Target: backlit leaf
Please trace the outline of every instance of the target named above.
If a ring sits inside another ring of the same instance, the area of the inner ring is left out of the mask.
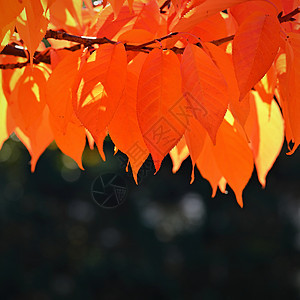
[[[73,107],[76,115],[81,122],[89,131],[92,135],[97,145],[100,152],[102,148],[103,136],[105,136],[106,129],[114,114],[117,108],[124,89],[126,76],[126,67],[127,63],[125,50],[122,44],[113,45],[109,44],[104,44],[91,54],[87,61],[83,65],[81,69],[76,77],[73,88]]]
[[[25,1],[25,11],[24,9],[18,18],[16,26],[19,33],[29,51],[30,55],[31,61],[35,51],[39,45],[42,39],[46,32],[49,21],[44,10],[40,0],[34,0],[28,1]]]
[[[250,94],[251,111],[245,127],[248,136],[251,142],[258,178],[263,187],[265,187],[267,174],[273,165],[282,148],[284,137],[284,122],[279,108],[274,99],[270,104],[263,102],[258,93],[253,90]]]
[[[185,137],[183,136],[176,146],[169,152],[173,165],[172,172],[175,173],[178,171],[183,161],[189,156],[189,152],[188,148],[186,144]]]
[[[195,117],[208,132],[213,142],[215,142],[217,132],[226,112],[229,101],[228,87],[224,78],[224,77],[212,60],[202,49],[194,45],[188,44],[183,54],[181,64],[181,69],[183,81],[183,88],[184,94],[188,103],[189,112],[193,114]]]
[[[235,193],[238,204],[243,208],[242,192],[251,177],[253,169],[253,159],[252,154],[242,128],[238,123],[234,121],[231,116],[223,121],[218,132],[216,144],[213,149],[217,164],[221,173]]]
[[[137,184],[137,173],[140,168],[149,155],[149,152],[146,146],[142,135],[139,128],[136,108],[137,100],[136,96],[137,92],[138,77],[129,71],[127,77],[126,86],[121,99],[120,104],[113,118],[108,127],[109,133],[116,147],[127,155],[131,166],[134,178]]]
[[[182,95],[181,88],[181,84],[180,65],[177,56],[171,51],[163,51],[159,49],[153,49],[145,62],[141,71],[138,86],[137,111],[139,124],[145,142],[151,154],[157,171],[159,170],[162,160],[172,148],[176,145],[183,135],[185,130],[186,124],[177,114],[179,108],[183,108],[185,113],[186,102]]]
[[[236,76],[240,91],[240,101],[244,98],[247,93],[265,74],[270,68],[279,48],[280,38],[280,25],[278,19],[273,15],[268,15],[260,12],[256,12],[247,17],[240,26],[233,41],[233,60]]]

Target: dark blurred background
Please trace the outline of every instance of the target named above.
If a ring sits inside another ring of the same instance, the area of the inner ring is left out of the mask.
[[[41,157],[34,174],[30,174],[29,155],[22,144],[13,136],[0,151],[0,220],[1,224],[0,277],[0,299],[162,299],[202,299],[206,300],[231,299],[300,299],[300,150],[290,157],[285,155],[286,146],[268,176],[266,189],[261,189],[255,173],[244,192],[244,209],[239,207],[229,187],[227,196],[219,192],[213,200],[209,183],[196,172],[196,181],[190,186],[191,161],[187,159],[177,174],[172,174],[171,158],[166,157],[159,172],[153,177],[154,169],[150,161],[144,165],[139,175],[140,183],[138,187],[125,171],[125,156],[120,153],[113,156],[113,145],[109,140],[104,143],[108,162],[102,162],[96,150],[86,149],[83,156],[85,171],[80,171],[72,160],[60,153],[52,144]],[[106,209],[98,206],[92,198],[91,185],[99,175],[107,173],[118,174],[125,180],[128,192],[124,203],[116,209]]]

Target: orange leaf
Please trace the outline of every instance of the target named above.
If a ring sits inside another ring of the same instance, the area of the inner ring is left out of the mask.
[[[134,0],[127,0],[128,4],[129,7],[131,12],[132,12],[133,6],[133,4]]]
[[[86,136],[84,127],[77,120],[74,122],[70,121],[66,126],[65,130],[63,132],[57,123],[57,119],[51,113],[49,116],[49,120],[56,144],[63,153],[69,156],[76,161],[77,165],[83,170],[82,161],[81,157],[85,147],[86,141]]]
[[[177,113],[180,108],[183,108],[185,114],[186,102],[182,96],[181,87],[180,65],[177,57],[175,53],[171,51],[164,51],[160,49],[153,49],[150,53],[143,66],[141,72],[138,85],[137,110],[138,120],[144,140],[151,154],[157,171],[159,170],[162,160],[178,142],[184,134],[186,124],[179,117]]]
[[[178,31],[181,32],[187,32],[195,26],[201,21],[205,18],[229,8],[234,5],[243,2],[247,0],[206,0],[201,4],[193,9],[188,13],[183,16],[179,21],[175,20],[170,26],[170,30],[174,32]]]
[[[47,100],[47,104],[50,110],[50,112],[55,118],[58,127],[61,128],[62,132],[66,129],[67,126],[74,114],[72,103],[72,88],[79,66],[80,58],[82,53],[80,50],[75,52],[69,52],[57,65],[50,76],[47,82],[46,92]]]
[[[136,104],[136,100],[138,77],[134,74],[128,71],[126,86],[120,102],[120,104],[108,128],[109,133],[116,147],[127,155],[129,159],[135,181],[137,182],[137,175],[140,168],[149,155],[149,152],[146,146],[139,128],[137,117]]]
[[[18,137],[27,149],[31,156],[31,172],[34,172],[37,162],[40,156],[46,149],[53,139],[52,133],[49,122],[49,111],[46,106],[42,114],[42,117],[39,122],[37,122],[35,127],[33,127],[31,131],[26,135],[18,126],[15,131],[15,132]]]
[[[194,180],[194,167],[196,163],[196,162],[200,155],[204,144],[204,141],[206,137],[206,131],[200,123],[194,118],[189,118],[188,121],[189,121],[185,134],[184,134],[191,158],[193,166],[191,178],[191,184]]]
[[[231,111],[240,124],[243,126],[248,116],[250,108],[248,99],[244,99],[240,103],[239,98],[239,91],[237,82],[231,57],[232,56],[224,52],[224,50],[210,43],[204,43],[205,49],[209,54],[214,62],[220,70],[225,78],[228,85],[228,90],[230,95],[230,99],[229,103]]]
[[[114,14],[111,6],[106,6],[101,12],[98,19],[96,28],[99,28],[97,33],[97,37],[102,37],[104,36],[110,39],[116,38],[123,33],[133,28],[134,23],[136,19],[136,15],[129,10],[128,6],[123,6],[120,11],[117,18],[114,20]]]
[[[273,100],[275,88],[277,83],[277,79],[275,67],[272,65],[271,67],[262,79],[255,85],[255,89],[259,94],[263,101],[270,104]]]
[[[109,2],[111,5],[114,12],[115,18],[117,17],[122,7],[124,2],[126,1],[124,0],[110,0]]]
[[[236,76],[240,91],[240,101],[244,98],[247,93],[265,74],[270,68],[279,48],[280,38],[280,24],[277,18],[273,15],[269,15],[259,12],[257,12],[252,14],[242,23],[237,32],[233,41],[233,60]]]
[[[181,64],[181,68],[183,80],[183,91],[189,106],[189,108],[195,117],[208,132],[213,142],[215,142],[217,132],[226,112],[229,101],[228,87],[222,74],[207,54],[200,48],[194,45],[188,44],[183,54]]]
[[[242,192],[251,177],[253,169],[253,160],[252,153],[248,145],[246,138],[240,125],[236,122],[234,122],[232,117],[227,117],[227,114],[218,132],[216,145],[214,146],[213,151],[219,168],[221,173],[235,193],[237,201],[242,208],[243,206]]]
[[[284,122],[279,108],[274,99],[270,105],[262,101],[258,93],[253,90],[250,94],[251,111],[245,127],[247,134],[251,142],[258,178],[263,187],[265,187],[267,174],[273,165],[282,147],[284,139]]]
[[[11,37],[13,35],[16,23],[16,19],[19,14],[20,14],[24,7],[24,2],[22,1],[16,0],[8,1],[4,0],[0,0],[0,51],[8,44]]]
[[[32,58],[36,49],[37,49],[46,32],[47,28],[49,22],[40,0],[32,0],[30,1],[25,1],[25,8],[17,19],[17,25],[16,23],[17,30],[29,51],[30,55],[30,60],[32,64]]]
[[[10,96],[9,104],[11,109],[12,115],[16,124],[26,135],[30,135],[30,131],[35,130],[35,128],[40,121],[46,102],[46,97],[45,93],[46,87],[46,78],[41,68],[35,66],[32,68],[26,66],[23,75],[19,79],[15,87]]]
[[[226,24],[224,19],[220,13],[218,13],[204,19],[191,30],[190,33],[198,37],[203,41],[210,41],[219,39],[224,37],[227,36],[227,31]]]
[[[213,147],[214,147],[212,142],[208,135],[206,134],[204,141],[202,150],[196,162],[197,167],[201,173],[202,177],[208,180],[212,188],[212,197],[215,197],[219,183],[222,177],[222,175],[216,161],[216,159],[213,152]]]
[[[118,106],[125,85],[126,73],[126,54],[123,44],[118,44],[114,45],[108,44],[104,44],[91,54],[87,61],[83,64],[81,69],[76,77],[73,88],[73,107],[76,115],[81,122],[89,131],[92,135],[101,153],[102,150],[103,135],[105,135],[106,129],[114,114]]]
[[[12,22],[15,21],[16,17],[20,14],[24,7],[25,1],[13,0],[9,1],[5,0],[0,0],[0,26],[1,30],[3,28]]]
[[[10,114],[7,101],[4,94],[2,86],[0,86],[0,148],[1,150],[3,144],[8,138],[13,131],[14,129],[14,122]],[[2,83],[2,70],[0,73],[0,80]]]
[[[299,121],[300,115],[300,106],[299,101],[300,89],[299,85],[300,65],[300,41],[299,34],[293,33],[289,33],[289,38],[287,42],[287,82],[286,91],[287,93],[286,104],[289,121],[293,137],[294,146],[292,151],[290,154],[294,153],[300,143],[300,125]]]
[[[189,155],[188,146],[187,148],[186,142],[184,136],[181,139],[173,149],[169,152],[173,165],[172,172],[175,173],[178,171],[182,163]]]
[[[134,24],[133,29],[143,29],[148,31],[154,34],[156,34],[159,28],[160,22],[160,13],[158,4],[156,0],[151,0],[147,3],[141,3],[139,8],[139,12],[137,16],[137,18]]]
[[[122,43],[137,44],[142,44],[150,41],[153,40],[154,36],[154,34],[146,30],[142,29],[133,29],[123,33],[118,37],[118,41],[121,41]]]
[[[271,14],[275,16],[276,17],[279,13],[281,11],[277,11],[277,9],[272,2],[260,1],[248,1],[235,6],[230,9],[230,12],[238,23],[239,24],[241,24],[247,17],[253,13],[258,12],[269,15]]]
[[[56,28],[61,29],[61,28],[65,29],[68,33],[75,34],[84,34],[84,28],[82,18],[82,0],[57,0],[50,6],[50,18],[51,24],[53,24]]]
[[[283,113],[285,124],[285,134],[287,142],[288,149],[291,150],[290,147],[290,143],[293,139],[293,134],[291,128],[289,117],[288,108],[288,100],[289,94],[288,90],[289,90],[287,74],[287,68],[286,55],[285,53],[281,53],[277,58],[275,62],[275,67],[277,72],[278,84],[277,90],[275,90],[277,99],[280,101],[280,105]]]

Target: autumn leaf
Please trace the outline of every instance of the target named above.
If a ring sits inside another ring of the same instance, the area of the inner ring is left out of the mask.
[[[54,139],[57,145],[62,152],[70,157],[75,160],[77,164],[83,171],[82,161],[81,157],[85,147],[86,141],[86,135],[84,127],[75,119],[74,121],[70,120],[67,124],[63,132],[58,125],[57,120],[51,113],[49,116],[49,120]]]
[[[26,135],[30,135],[30,132],[35,130],[38,123],[40,123],[42,114],[44,110],[46,103],[46,80],[44,72],[38,67],[31,68],[26,66],[24,73],[19,79],[15,87],[10,96],[9,103],[13,118],[17,127],[19,127]]]
[[[15,126],[14,127],[14,122],[9,111],[8,103],[7,102],[2,86],[0,88],[0,148],[1,150],[3,144],[8,138],[13,131]],[[2,82],[2,73],[0,73],[0,79]]]
[[[207,131],[213,142],[215,143],[217,131],[223,120],[229,101],[228,87],[223,75],[204,50],[194,45],[188,44],[183,54],[181,64],[181,69],[183,81],[183,89],[185,97],[188,103],[189,113],[192,113]]]
[[[46,31],[49,21],[43,8],[42,3],[38,0],[32,0],[30,1],[25,1],[25,8],[17,19],[17,23],[16,26],[19,33],[21,37],[29,51],[31,64],[32,62],[32,58],[44,35],[45,35]]]
[[[184,136],[185,136],[186,143],[188,147],[192,162],[193,166],[191,178],[191,182],[195,181],[194,180],[194,166],[202,151],[204,143],[206,136],[206,131],[200,123],[194,118],[189,118],[189,122]]]
[[[102,149],[103,138],[106,134],[106,129],[114,114],[117,108],[124,89],[126,76],[126,54],[123,44],[112,45],[106,44],[101,46],[96,51],[91,54],[87,61],[83,63],[82,67],[76,77],[73,86],[73,108],[77,117],[86,128],[92,135],[100,152]]]
[[[215,197],[219,183],[222,178],[222,175],[213,152],[214,146],[211,140],[207,134],[206,135],[203,144],[202,150],[199,157],[197,158],[196,165],[200,172],[203,178],[207,179],[209,182],[212,188],[212,197]]]
[[[31,172],[34,172],[38,160],[41,155],[53,140],[53,136],[52,131],[50,127],[49,120],[49,111],[47,107],[45,107],[42,113],[42,117],[35,125],[27,135],[18,127],[14,130],[17,136],[25,146],[30,154],[31,155],[31,159],[30,163],[31,167]]]
[[[258,92],[252,91],[250,95],[251,110],[245,126],[247,134],[250,140],[256,168],[259,180],[264,188],[266,184],[266,177],[280,152],[284,141],[284,122],[279,108],[274,99],[270,104],[264,102],[259,95]]]
[[[77,73],[73,70],[78,70],[80,59],[82,52],[78,51],[76,52],[70,53],[61,60],[53,71],[47,83],[46,92],[47,100],[47,104],[50,110],[50,123],[54,136],[56,142],[61,151],[75,160],[80,168],[83,169],[81,158],[86,141],[85,129],[75,115],[72,104],[72,88]]]
[[[241,126],[236,122],[230,114],[227,114],[228,117],[223,121],[218,133],[216,145],[213,148],[213,150],[217,164],[221,173],[235,193],[238,204],[243,208],[242,192],[251,177],[253,169],[253,157],[243,130]]]
[[[251,14],[256,12],[260,12],[267,15],[272,15],[276,17],[279,13],[279,11],[277,11],[277,7],[271,2],[263,1],[247,1],[249,2],[244,2],[235,6],[233,6],[230,10],[230,12],[238,23],[238,24],[242,24],[245,19]]]
[[[299,116],[300,112],[299,97],[300,93],[299,82],[299,78],[300,56],[299,58],[300,50],[300,40],[299,35],[291,32],[289,38],[287,42],[287,85],[286,112],[288,115],[289,123],[292,133],[294,145],[292,153],[295,151],[300,143],[300,129]]]
[[[173,165],[172,172],[175,173],[179,170],[182,163],[189,155],[189,151],[187,146],[186,143],[184,135],[181,139],[173,149],[169,152]]]
[[[139,129],[136,107],[137,103],[137,92],[138,78],[133,72],[128,72],[126,86],[121,99],[120,104],[113,118],[108,127],[108,130],[111,138],[117,148],[128,156],[132,170],[134,178],[137,184],[137,175],[138,171],[148,156],[149,152]],[[125,134],[120,134],[121,131]]]
[[[149,55],[143,65],[139,80],[137,94],[137,113],[139,125],[145,142],[151,154],[157,171],[159,170],[162,160],[172,148],[176,145],[183,135],[187,124],[179,118],[176,114],[178,107],[186,109],[186,102],[182,95],[181,88],[180,64],[175,54],[171,51],[164,51],[160,49],[154,49]]]
[[[170,29],[175,32],[176,31],[180,31],[187,32],[195,26],[201,21],[210,16],[225,9],[229,8],[234,5],[243,2],[247,0],[206,0],[201,4],[192,9],[189,13],[185,15],[176,23],[170,24]]]
[[[246,18],[242,24],[240,25],[233,41],[233,61],[240,92],[240,100],[242,100],[251,89],[265,74],[270,68],[279,48],[280,38],[280,25],[278,19],[273,14],[268,15],[261,12],[255,12]]]

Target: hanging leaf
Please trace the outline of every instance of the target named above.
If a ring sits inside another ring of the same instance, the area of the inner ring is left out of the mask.
[[[236,76],[240,91],[240,100],[242,100],[251,89],[265,74],[270,68],[279,48],[280,38],[280,24],[277,18],[273,14],[268,15],[260,12],[255,12],[246,18],[244,22],[240,25],[233,41],[233,60]]]
[[[83,171],[82,161],[81,157],[85,147],[86,141],[86,135],[84,127],[79,123],[77,119],[73,121],[71,120],[67,123],[66,127],[63,132],[57,123],[57,119],[51,113],[49,116],[50,125],[52,130],[53,136],[57,145],[62,152],[72,158]]]
[[[196,163],[196,162],[200,155],[204,144],[204,141],[206,137],[206,131],[200,123],[194,118],[189,118],[189,122],[184,136],[185,136],[186,143],[191,157],[193,167],[192,171],[191,180],[192,183],[194,180],[194,167]]]
[[[186,102],[182,96],[181,87],[180,65],[176,55],[171,51],[164,51],[160,49],[153,49],[143,65],[139,79],[137,95],[137,112],[139,125],[145,142],[151,154],[157,171],[159,170],[162,160],[178,142],[183,135],[187,124],[177,114],[179,109],[182,108],[185,114]]]
[[[21,37],[29,51],[31,64],[34,63],[32,59],[35,51],[38,47],[42,39],[46,32],[49,21],[44,10],[40,0],[32,0],[30,1],[25,1],[25,8],[17,19],[17,23],[16,26],[19,33]]]
[[[126,76],[126,54],[123,44],[110,45],[112,44],[104,44],[91,54],[87,61],[83,63],[82,67],[76,77],[73,88],[73,107],[76,115],[81,122],[92,135],[101,154],[102,148],[103,138],[106,134],[106,129],[114,114],[117,108],[124,89]]]
[[[137,101],[136,94],[137,96],[137,91],[138,77],[134,74],[128,71],[127,77],[126,86],[121,99],[120,104],[113,118],[108,127],[109,133],[116,147],[127,155],[129,159],[135,181],[137,182],[137,175],[140,168],[149,155],[149,152],[146,146],[139,128],[136,109]]]
[[[41,117],[40,121],[36,123],[36,127],[35,125],[27,135],[18,127],[14,130],[17,136],[25,146],[30,154],[31,155],[31,159],[30,163],[31,167],[31,172],[34,172],[36,165],[38,160],[41,155],[53,140],[52,130],[51,130],[49,122],[49,111],[47,107],[45,107]]]
[[[238,204],[243,208],[242,192],[251,177],[253,169],[253,159],[252,154],[242,128],[231,116],[224,119],[217,135],[217,142],[213,149],[217,164],[221,173],[235,193]]]
[[[207,131],[213,142],[215,143],[217,131],[224,117],[229,101],[228,86],[222,74],[207,54],[200,48],[194,45],[188,44],[183,54],[181,64],[181,69],[183,81],[183,88],[184,94],[189,106],[189,110]]]
[[[238,23],[238,24],[242,24],[245,19],[251,14],[256,12],[260,12],[264,14],[269,15],[271,14],[276,17],[279,13],[279,11],[277,11],[277,7],[271,2],[263,1],[249,1],[237,5],[231,8],[230,12]]]
[[[69,52],[57,65],[50,76],[47,82],[46,92],[47,100],[47,104],[53,117],[54,117],[57,124],[61,129],[63,133],[74,114],[72,103],[72,87],[77,74],[76,70],[79,68],[80,58],[82,54],[80,50],[75,52]]]
[[[35,131],[35,128],[41,121],[42,114],[44,110],[46,102],[46,96],[45,92],[46,88],[46,80],[44,72],[38,67],[31,68],[26,66],[24,73],[19,79],[15,87],[10,96],[9,103],[13,118],[17,127],[18,127],[23,131],[25,135],[30,135],[31,130]]]
[[[300,95],[299,79],[300,69],[299,71],[300,64],[300,60],[299,56],[300,52],[300,40],[299,35],[294,33],[290,33],[289,38],[287,42],[287,73],[286,90],[287,96],[286,101],[286,105],[290,128],[292,132],[293,139],[294,145],[292,153],[295,151],[300,143],[300,125],[299,121],[300,113],[299,94]]]
[[[9,110],[7,101],[4,94],[2,86],[0,88],[0,148],[1,150],[3,144],[8,138],[13,131],[15,126],[14,127],[14,122],[12,118]],[[2,83],[2,72],[0,72],[0,80]]]
[[[197,167],[201,173],[202,177],[208,180],[212,188],[212,197],[215,197],[219,183],[222,178],[222,175],[216,161],[213,150],[214,147],[212,142],[208,135],[206,134],[204,141],[202,150],[196,162]]]
[[[173,149],[169,152],[173,165],[172,172],[175,173],[179,170],[183,161],[189,156],[189,151],[186,143],[184,135],[181,139]]]
[[[251,142],[252,150],[254,157],[255,164],[259,180],[263,187],[265,187],[267,174],[273,165],[281,150],[284,139],[284,122],[279,108],[274,99],[270,104],[263,102],[258,93],[259,92],[251,91],[250,95],[251,111],[245,127],[248,136]]]
[[[175,22],[170,25],[170,29],[174,32],[178,31],[179,32],[187,32],[195,26],[201,21],[206,18],[218,12],[220,12],[236,4],[246,1],[247,0],[206,0],[201,4],[193,9],[187,14],[182,17],[179,22]]]
[[[111,5],[114,12],[115,18],[117,17],[122,7],[124,2],[126,1],[124,0],[111,0],[109,1]]]

